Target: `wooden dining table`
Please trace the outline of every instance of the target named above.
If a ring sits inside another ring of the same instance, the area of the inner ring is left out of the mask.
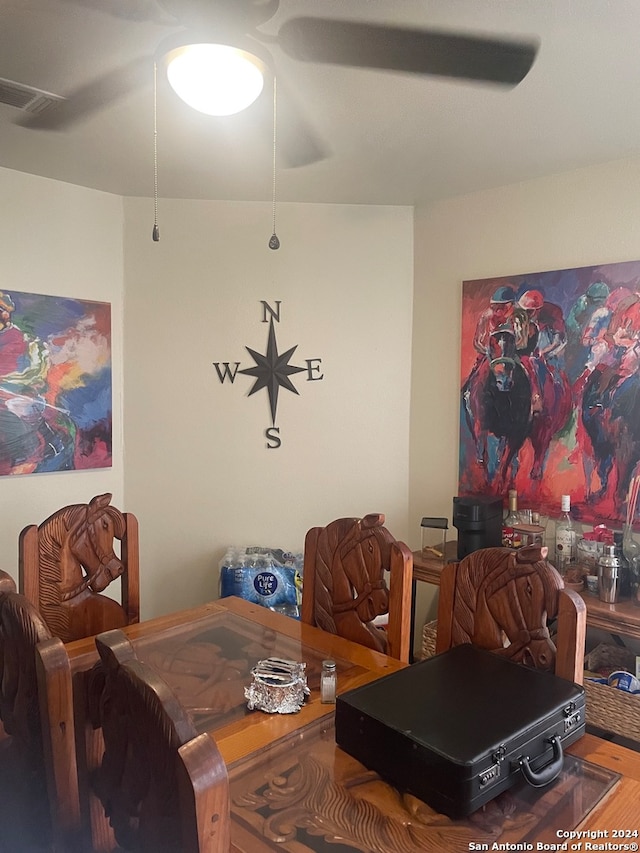
[[[199,732],[208,732],[215,740],[229,772],[232,820],[232,849],[238,853],[286,851],[290,853],[365,851],[408,853],[412,851],[461,851],[487,849],[498,843],[545,844],[569,843],[569,850],[577,832],[599,832],[601,839],[638,844],[640,791],[640,753],[587,734],[567,750],[564,768],[557,781],[540,790],[519,784],[465,820],[451,820],[405,792],[398,791],[335,745],[334,706],[320,702],[319,680],[323,659],[334,659],[338,675],[337,694],[389,674],[404,666],[400,661],[238,598],[225,598],[202,606],[126,627],[138,657],[158,670],[191,715]],[[116,846],[99,800],[91,792],[91,776],[102,755],[102,736],[96,725],[100,678],[94,639],[90,638],[64,646],[68,665],[40,653],[41,686],[48,687],[49,725],[56,727],[62,717],[74,720],[81,831],[57,835],[74,839],[75,849],[111,853]],[[244,690],[251,682],[251,669],[259,660],[274,656],[304,663],[310,694],[298,713],[281,714],[248,709]],[[67,696],[60,686],[67,665],[72,687]],[[49,761],[65,761],[64,756],[52,750]]]

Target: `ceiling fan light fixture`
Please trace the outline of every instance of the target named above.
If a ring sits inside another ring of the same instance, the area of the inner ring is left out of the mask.
[[[249,107],[258,97],[263,89],[266,66],[260,58],[245,50],[224,44],[203,43],[180,46],[168,52],[164,57],[169,83],[179,97],[193,108],[208,115],[219,116],[233,115]]]

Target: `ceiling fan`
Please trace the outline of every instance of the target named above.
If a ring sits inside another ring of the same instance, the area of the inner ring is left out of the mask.
[[[186,45],[221,44],[253,56],[264,71],[276,73],[272,55],[266,45],[274,44],[294,60],[392,71],[418,75],[431,75],[512,86],[516,85],[529,73],[539,47],[535,39],[519,40],[316,17],[294,17],[284,21],[275,36],[258,29],[274,17],[279,8],[279,0],[68,0],[118,17],[167,25],[174,30],[158,47],[155,57],[159,63],[172,52],[179,51]],[[20,123],[33,128],[62,130],[148,81],[152,56],[140,57],[78,89],[43,113],[29,116]],[[287,165],[303,165],[323,159],[328,154],[327,147],[311,128],[278,76],[278,112],[282,108],[287,137],[282,140]]]

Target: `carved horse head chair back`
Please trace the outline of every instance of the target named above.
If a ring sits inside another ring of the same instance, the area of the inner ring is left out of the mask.
[[[8,799],[9,807],[22,817],[20,837],[16,836],[15,828],[2,824],[2,842],[9,845],[6,849],[51,849],[53,812],[48,794],[48,782],[45,757],[52,744],[48,737],[49,727],[44,725],[41,716],[41,698],[38,673],[37,653],[44,643],[52,642],[50,632],[34,606],[22,595],[17,593],[4,572],[0,572],[0,718],[6,735],[11,738],[10,749],[3,753],[3,778],[11,782],[11,793]],[[65,796],[70,799],[74,796],[75,774],[64,778]],[[53,732],[56,745],[74,734],[73,720],[67,732]],[[3,789],[3,796],[9,793]]]
[[[556,570],[546,559],[547,549],[539,546],[531,546],[515,551],[502,548],[488,548],[471,553],[458,563],[446,566],[442,573],[438,614],[437,653],[461,643],[470,643],[490,650],[528,666],[556,673],[581,682],[586,616],[585,604],[578,595],[564,588],[563,580]],[[552,639],[548,623],[558,622],[557,645]]]
[[[15,737],[32,766],[42,762],[42,739],[37,687],[35,650],[37,643],[50,638],[51,634],[35,608],[27,599],[7,586],[5,592],[0,592],[0,716],[6,733]]]
[[[324,528],[312,528],[307,534],[305,542],[302,619],[325,630],[402,659],[408,659],[409,648],[412,557],[406,545],[397,542],[384,526],[385,515],[371,514],[361,518],[343,518],[333,521]],[[372,623],[376,617],[389,613],[389,630],[385,631]],[[390,572],[390,585],[385,582],[385,570]]]
[[[124,514],[110,504],[112,495],[104,494],[93,498],[88,504],[69,505],[55,512],[39,526],[31,525],[22,531],[20,539],[20,588],[38,608],[53,634],[66,642],[110,628],[119,627],[138,619],[138,563],[137,522],[131,514]],[[99,594],[117,577],[122,577],[122,606],[112,599]],[[121,541],[121,557],[116,555],[113,544],[116,539]]]
[[[162,850],[168,853],[197,853],[201,850],[210,853],[227,853],[230,841],[229,792],[226,766],[213,739],[206,733],[198,736],[192,720],[164,681],[155,670],[138,659],[130,642],[120,630],[112,630],[95,638],[105,677],[100,707],[100,722],[104,736],[105,750],[101,765],[94,778],[94,787],[104,806],[121,848],[151,853]]]

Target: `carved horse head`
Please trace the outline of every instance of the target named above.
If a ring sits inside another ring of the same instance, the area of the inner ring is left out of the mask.
[[[389,608],[389,592],[384,579],[384,570],[389,569],[391,545],[394,540],[384,526],[385,516],[380,514],[371,514],[362,519],[344,518],[333,521],[322,531],[318,540],[315,591],[317,624],[324,629],[381,651],[387,651],[387,640],[385,632],[370,623],[378,616],[387,613]]]
[[[86,574],[86,585],[94,592],[101,592],[116,578],[122,574],[124,565],[114,552],[113,543],[115,538],[122,539],[125,532],[125,522],[122,513],[110,505],[111,494],[94,497],[86,507],[84,518],[80,515],[79,520],[70,528],[67,543],[71,554],[80,563]]]
[[[179,747],[197,735],[190,718],[175,699],[165,682],[150,668],[138,660],[130,643],[124,636],[112,639],[117,632],[109,632],[96,641],[103,668],[103,690],[99,701],[100,713],[105,749],[100,767],[95,774],[94,788],[102,802],[118,843],[128,850],[159,850],[176,851],[185,849],[180,818],[180,783],[177,775],[175,758]]]
[[[460,563],[456,594],[461,600],[461,618],[456,625],[455,643],[470,642],[504,655],[516,661],[535,668],[554,671],[557,650],[551,639],[547,623],[557,615],[558,592],[562,587],[562,580],[551,564],[545,560],[547,549],[539,546],[531,546],[517,551],[495,548],[473,552]]]
[[[125,518],[119,510],[110,505],[111,493],[93,497],[89,504],[70,505],[56,512],[38,527],[38,538],[40,590],[39,597],[41,611],[55,636],[61,637],[65,642],[71,639],[69,617],[64,611],[69,606],[75,606],[90,596],[101,601],[103,609],[116,607],[115,601],[97,595],[124,572],[124,565],[114,551],[114,539],[122,539],[126,529]]]
[[[541,558],[540,549],[533,547],[510,554],[507,563],[488,574],[480,592],[484,606],[508,639],[509,644],[505,649],[505,655],[526,665],[542,670],[553,671],[555,667],[556,649],[550,637],[547,621],[556,615],[558,590],[562,587],[557,574],[548,562]]]
[[[348,589],[348,599],[334,603],[334,613],[340,612],[341,608],[354,609],[362,623],[371,622],[378,616],[388,612],[389,594],[384,578],[384,570],[390,567],[390,539],[384,527],[384,516],[372,514],[353,524],[335,551],[332,566],[334,570],[334,580],[337,576],[342,582],[340,586],[345,587],[344,580]]]

